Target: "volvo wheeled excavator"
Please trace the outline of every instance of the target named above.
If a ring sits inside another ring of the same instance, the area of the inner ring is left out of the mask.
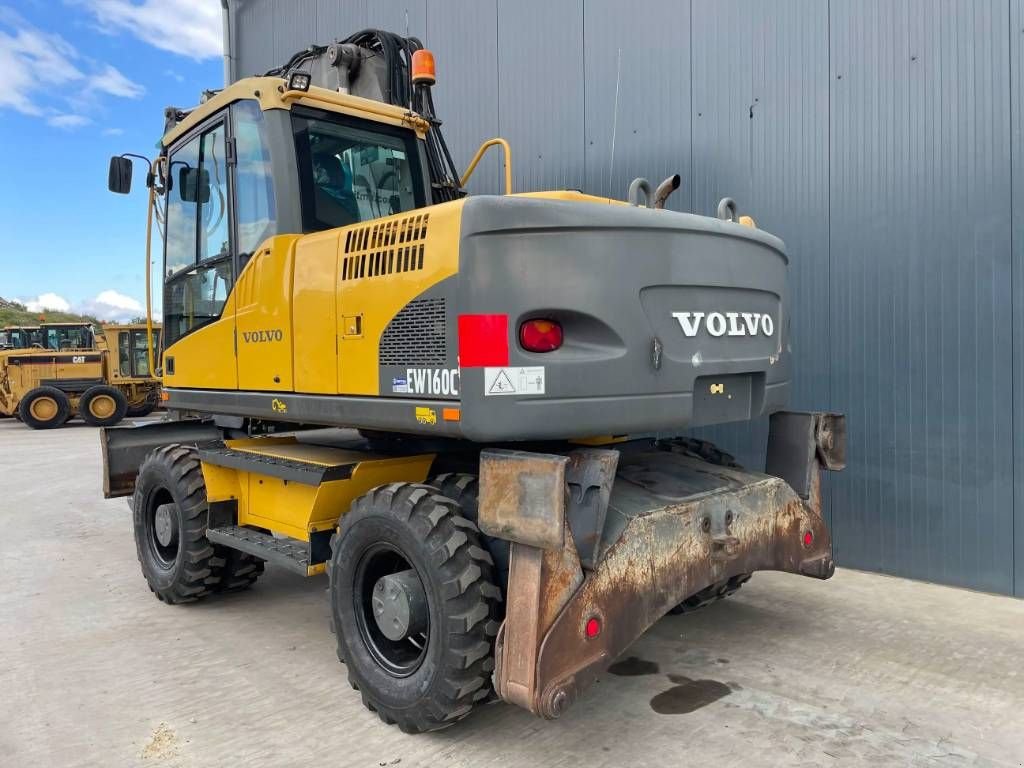
[[[572,191],[512,192],[511,149],[503,139],[487,140],[462,175],[455,168],[432,103],[435,60],[417,39],[370,29],[329,45],[308,47],[274,70],[210,93],[193,109],[168,108],[159,157],[112,157],[108,184],[115,193],[130,191],[133,158],[144,161],[151,215],[163,234],[163,391],[170,418],[154,424],[102,430],[105,495],[130,496],[138,558],[149,589],[165,603],[184,603],[254,585],[267,563],[305,575],[326,574],[337,653],[367,708],[408,733],[445,728],[495,698],[556,718],[643,632],[670,611],[689,610],[731,593],[757,570],[774,569],[827,580],[834,571],[829,530],[821,513],[820,471],[844,467],[846,422],[840,414],[785,411],[791,378],[786,247],[724,199],[715,218],[665,209],[678,176],[655,188],[638,178],[621,201]],[[743,469],[723,450],[684,435],[690,427],[770,417],[765,471]],[[505,189],[502,195],[467,195],[466,181],[489,146],[503,151]]]

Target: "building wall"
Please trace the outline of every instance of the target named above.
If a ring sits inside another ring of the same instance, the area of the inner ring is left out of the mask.
[[[1024,80],[1024,0],[650,0],[640,5],[604,0],[240,0],[233,2],[236,76],[262,72],[312,42],[325,43],[371,25],[419,36],[437,55],[439,80],[434,96],[457,162],[463,167],[481,140],[500,134],[512,141],[515,189],[574,188],[621,197],[633,176],[659,179],[679,171],[685,180],[670,207],[711,215],[720,197],[731,196],[765,228],[786,240],[792,261],[795,376],[793,406],[848,413],[850,468],[827,479],[828,506],[839,564],[1024,596],[1024,150],[1021,84]],[[705,430],[749,463],[760,462],[767,426],[761,422]],[[487,159],[470,185],[474,192],[499,192],[499,163]]]

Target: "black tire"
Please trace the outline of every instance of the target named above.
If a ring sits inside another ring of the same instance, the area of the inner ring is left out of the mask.
[[[219,592],[236,592],[243,591],[253,586],[259,577],[264,573],[265,561],[253,555],[234,549],[214,546],[222,556],[225,561],[221,571],[221,578],[214,591]]]
[[[346,663],[350,684],[361,693],[364,705],[388,724],[396,724],[407,734],[443,729],[469,714],[475,705],[490,698],[494,647],[501,593],[493,581],[493,560],[482,545],[476,526],[460,514],[458,504],[426,485],[397,483],[380,487],[357,499],[341,520],[338,533],[332,538],[332,558],[328,565],[332,625],[336,634],[339,659]],[[399,572],[411,573],[425,597],[425,622],[416,644],[410,636],[391,641],[384,637],[374,620],[371,596],[378,577]]]
[[[83,421],[91,426],[100,427],[112,426],[124,419],[128,409],[128,401],[123,392],[115,387],[107,385],[99,385],[88,388],[79,399],[78,412]]]
[[[195,601],[218,590],[225,558],[205,537],[208,505],[201,466],[194,449],[174,444],[155,449],[147,456],[139,470],[132,504],[134,532],[138,558],[150,589],[161,601],[172,604]],[[162,506],[165,510],[162,517],[175,527],[172,541],[161,542],[157,534],[157,513]]]
[[[687,598],[669,611],[670,614],[676,615],[690,613],[732,595],[745,583],[750,580],[752,574],[747,573],[738,575],[715,583]]]
[[[438,489],[442,495],[453,500],[459,505],[462,515],[478,526],[479,504],[478,500],[479,488],[478,477],[470,474],[456,473],[449,473],[435,476],[428,484]],[[480,536],[494,561],[496,582],[503,590],[507,589],[510,557],[510,541],[489,537],[481,532]]]
[[[690,596],[669,611],[673,615],[690,613],[732,595],[745,583],[750,580],[752,574],[745,573],[717,582]],[[729,468],[742,468],[733,455],[720,449],[711,442],[693,438],[682,437],[667,442],[671,450],[698,458],[713,464]]]
[[[31,390],[22,398],[18,408],[18,415],[21,421],[33,429],[50,429],[62,426],[70,417],[70,403],[65,393],[60,390],[50,386],[42,386]]]
[[[159,398],[160,396],[158,390],[154,389],[149,392],[143,404],[135,407],[128,406],[126,413],[127,417],[134,418],[144,417],[150,415],[158,406],[160,401]]]

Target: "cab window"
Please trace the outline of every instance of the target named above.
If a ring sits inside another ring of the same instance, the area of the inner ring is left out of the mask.
[[[256,101],[244,100],[232,105],[232,129],[236,148],[235,191],[238,273],[261,243],[275,233],[277,213],[272,180],[269,150],[263,113]]]
[[[423,191],[415,134],[411,131],[321,111],[296,108],[292,113],[304,230],[308,232],[343,226],[411,210],[423,205]]]
[[[150,377],[148,361],[147,344],[147,330],[140,329],[129,331],[123,331],[119,334],[118,343],[119,369],[121,377]],[[160,330],[153,329],[154,363],[159,368],[160,338]]]
[[[229,239],[228,192],[225,129],[223,123],[218,123],[171,153],[168,165],[170,187],[166,204],[165,285],[165,332],[169,343],[192,331],[219,318],[233,281],[232,259]]]

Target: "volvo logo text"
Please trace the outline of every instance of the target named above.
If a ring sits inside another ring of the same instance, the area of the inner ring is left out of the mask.
[[[672,316],[677,320],[685,336],[695,337],[703,325],[709,335],[716,337],[729,336],[756,336],[760,334],[770,338],[774,332],[774,321],[769,314],[745,312],[673,312]]]

